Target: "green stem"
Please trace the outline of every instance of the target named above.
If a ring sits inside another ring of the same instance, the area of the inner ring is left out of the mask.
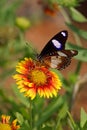
[[[30,101],[30,112],[29,110],[30,118],[30,129],[33,130],[32,119],[32,101]]]
[[[77,67],[75,73],[78,75],[80,71],[82,63],[81,61],[78,61]]]
[[[69,22],[67,23],[71,24],[71,21],[68,15],[67,14],[67,13],[63,7],[59,6],[60,11],[64,18],[66,22]]]
[[[79,36],[75,33],[73,33],[73,34],[75,38],[76,43],[78,46],[82,46]]]
[[[76,130],[76,125],[70,113],[67,111],[68,116],[72,125],[74,130]]]

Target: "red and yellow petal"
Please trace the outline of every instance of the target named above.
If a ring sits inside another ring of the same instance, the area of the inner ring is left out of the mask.
[[[44,97],[49,98],[55,96],[57,96],[58,90],[61,88],[62,84],[58,77],[55,73],[51,71],[47,68],[39,64],[40,65],[38,65],[35,60],[34,62],[31,58],[25,58],[25,60],[18,63],[16,71],[19,73],[17,74],[16,74],[12,77],[15,79],[19,89],[20,89],[20,92],[23,92],[25,96],[30,97],[32,99],[34,99],[35,98],[38,93],[40,97]]]
[[[18,125],[17,124],[17,119],[16,119],[11,122],[10,121],[10,116],[2,115],[1,118],[0,126],[0,130],[17,130],[21,127]]]

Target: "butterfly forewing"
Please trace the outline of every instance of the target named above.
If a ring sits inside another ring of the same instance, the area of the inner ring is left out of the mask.
[[[65,44],[68,36],[68,32],[64,30],[65,31],[62,31],[55,35],[46,45],[41,52],[38,57],[40,59],[44,57],[46,55],[52,53],[50,52],[60,51],[58,50],[63,50],[65,48]]]

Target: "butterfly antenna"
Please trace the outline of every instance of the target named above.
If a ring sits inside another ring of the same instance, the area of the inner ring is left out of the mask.
[[[35,56],[36,58],[38,54],[35,48],[33,48],[33,46],[27,42],[26,43],[26,44],[29,48],[30,49],[32,50],[34,58]]]

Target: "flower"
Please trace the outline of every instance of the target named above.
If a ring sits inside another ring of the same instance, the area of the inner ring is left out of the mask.
[[[61,88],[62,85],[61,82],[58,77],[55,73],[51,71],[47,68],[46,67],[41,65],[42,64],[37,64],[39,63],[35,61],[30,58],[25,58],[23,61],[19,62],[17,66],[16,67],[16,72],[17,70],[18,74],[16,74],[12,77],[15,79],[19,89],[20,89],[20,92],[24,92],[24,95],[31,98],[32,99],[34,99],[36,96],[36,94],[39,94],[40,97],[44,97],[49,98],[54,96],[52,95],[57,96],[57,95],[58,90]]]
[[[56,4],[54,4],[53,7],[46,6],[45,5],[43,9],[45,13],[46,14],[51,16],[55,16],[58,10],[58,8]]]
[[[48,2],[50,1],[43,1],[39,0],[38,3],[38,4],[42,5],[42,8],[45,14],[52,16],[55,16],[59,9],[58,8],[58,4],[52,1]]]
[[[2,115],[1,117],[0,126],[0,130],[17,130],[21,127],[20,126],[15,124],[17,124],[17,119],[13,120],[12,123],[9,122],[10,118],[10,116]]]

